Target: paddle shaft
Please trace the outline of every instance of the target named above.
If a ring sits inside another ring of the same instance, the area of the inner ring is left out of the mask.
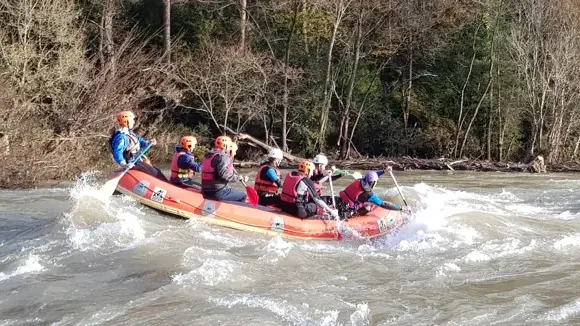
[[[406,206],[410,206],[407,203],[405,198],[392,172],[393,171],[389,171],[389,173],[391,177],[394,182],[397,189],[403,201]]]
[[[120,181],[125,174],[129,171],[130,167],[126,167],[119,175],[107,181],[100,187],[98,191],[101,196],[98,197],[102,198],[107,198],[112,195],[115,191]],[[136,162],[151,148],[152,144],[149,144],[144,150],[139,153],[131,163]]]
[[[245,187],[249,202],[254,206],[257,206],[259,202],[259,196],[255,189],[247,185],[242,176],[241,177],[235,169],[234,168],[234,173],[238,176],[240,181],[244,187]]]
[[[148,146],[143,149],[131,163],[138,162],[141,158],[152,146],[151,142]],[[131,169],[128,167],[123,170],[122,175],[123,175],[129,171],[127,170]]]
[[[337,209],[335,200],[334,195],[333,184],[332,180],[332,176],[331,174],[328,178],[329,183],[331,192],[331,197],[334,211],[335,210]],[[339,220],[339,217],[337,217],[337,224]]]

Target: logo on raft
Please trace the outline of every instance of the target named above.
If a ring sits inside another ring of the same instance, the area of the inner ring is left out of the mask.
[[[139,183],[134,186],[133,191],[136,194],[142,197],[145,197],[146,194],[148,189],[149,189],[150,184],[148,181],[144,180],[140,180]]]
[[[285,222],[283,218],[279,216],[274,216],[273,220],[272,218],[271,230],[277,232],[284,232]]]
[[[202,216],[207,216],[212,215],[215,213],[216,209],[216,203],[213,201],[209,200],[205,200],[204,205],[202,209]]]
[[[166,194],[167,194],[167,190],[157,187],[155,187],[151,195],[151,200],[157,202],[162,203],[164,199]]]

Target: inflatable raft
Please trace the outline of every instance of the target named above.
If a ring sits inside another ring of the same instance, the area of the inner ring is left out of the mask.
[[[337,240],[354,237],[371,238],[385,236],[403,224],[405,220],[401,212],[388,210],[374,205],[371,211],[366,215],[353,217],[345,221],[336,222],[332,219],[302,219],[287,214],[276,208],[261,206],[254,207],[248,203],[230,202],[223,202],[212,200],[206,200],[198,190],[181,188],[158,179],[140,171],[131,170],[122,177],[117,187],[117,191],[135,198],[144,205],[170,214],[185,218],[200,219],[219,226],[271,235],[278,235],[288,238],[331,240]]]

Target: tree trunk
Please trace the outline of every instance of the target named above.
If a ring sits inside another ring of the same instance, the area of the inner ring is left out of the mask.
[[[320,128],[317,143],[320,150],[323,150],[324,146],[324,141],[328,120],[332,93],[331,90],[331,75],[332,67],[333,51],[339,27],[344,15],[345,11],[351,0],[347,0],[346,4],[341,0],[337,0],[335,15],[333,23],[333,28],[327,54],[327,63],[323,96],[323,104],[321,110]]]
[[[498,86],[497,93],[497,102],[498,130],[498,161],[501,162],[503,161],[503,147],[505,135],[505,128],[502,123],[501,102],[501,86]],[[497,79],[499,82],[500,78],[500,71],[498,66],[497,71]]]
[[[460,149],[459,156],[463,157],[464,148],[466,144],[470,130],[477,116],[478,112],[487,93],[489,91],[490,85],[492,81],[492,77],[490,77],[489,81],[483,94],[475,109],[475,111],[465,132],[462,144]]]
[[[102,11],[101,22],[101,31],[99,48],[100,52],[101,68],[107,75],[108,78],[113,78],[116,73],[116,65],[114,49],[113,28],[113,18],[115,14],[115,0],[105,0]]]
[[[165,59],[168,64],[171,62],[171,35],[170,31],[171,13],[171,0],[163,0],[164,4],[163,28],[163,43],[164,55],[163,53]]]
[[[340,152],[340,158],[345,159],[350,146],[348,131],[349,133],[350,114],[350,110],[354,88],[355,86],[358,67],[360,56],[362,33],[363,0],[361,0],[358,17],[357,26],[357,34],[355,40],[355,52],[353,65],[349,82],[349,86],[347,96],[345,103],[345,106],[343,127],[341,128],[342,144]]]
[[[468,72],[467,76],[464,83],[461,91],[461,95],[459,115],[457,122],[457,129],[453,153],[453,156],[457,158],[457,153],[459,146],[459,141],[461,134],[463,124],[465,120],[464,115],[463,117],[464,105],[465,91],[469,82],[473,69],[475,61],[476,55],[476,36],[482,24],[479,24],[474,32],[473,37],[472,50],[473,52]]]
[[[246,46],[246,41],[247,19],[247,0],[240,0],[241,7],[240,12],[240,49],[245,52]]]
[[[282,125],[281,137],[282,147],[282,151],[288,151],[287,140],[287,118],[289,106],[289,98],[288,75],[288,71],[290,56],[290,51],[292,38],[295,31],[298,13],[299,11],[299,0],[294,0],[293,3],[294,9],[290,32],[289,33],[287,39],[285,52],[284,69],[283,92],[283,102]]]
[[[411,107],[411,94],[412,90],[413,70],[413,62],[412,49],[410,49],[408,56],[408,81],[405,100],[405,103],[403,111],[404,129],[405,135],[407,134],[408,120]]]

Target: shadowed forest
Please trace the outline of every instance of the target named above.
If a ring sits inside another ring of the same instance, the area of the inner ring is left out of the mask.
[[[0,0],[0,172],[1,186],[26,186],[38,179],[71,178],[86,170],[113,168],[106,142],[115,126],[115,112],[132,109],[138,117],[136,133],[159,140],[149,155],[154,162],[170,162],[174,144],[187,132],[198,136],[202,145],[209,145],[215,136],[228,131],[243,132],[299,156],[309,157],[321,151],[339,159],[373,156],[432,158],[465,158],[495,161],[527,162],[541,153],[549,164],[576,161],[580,152],[580,3],[572,0],[549,1],[539,0],[194,0]],[[256,159],[262,151],[248,147],[241,151],[241,159]]]

